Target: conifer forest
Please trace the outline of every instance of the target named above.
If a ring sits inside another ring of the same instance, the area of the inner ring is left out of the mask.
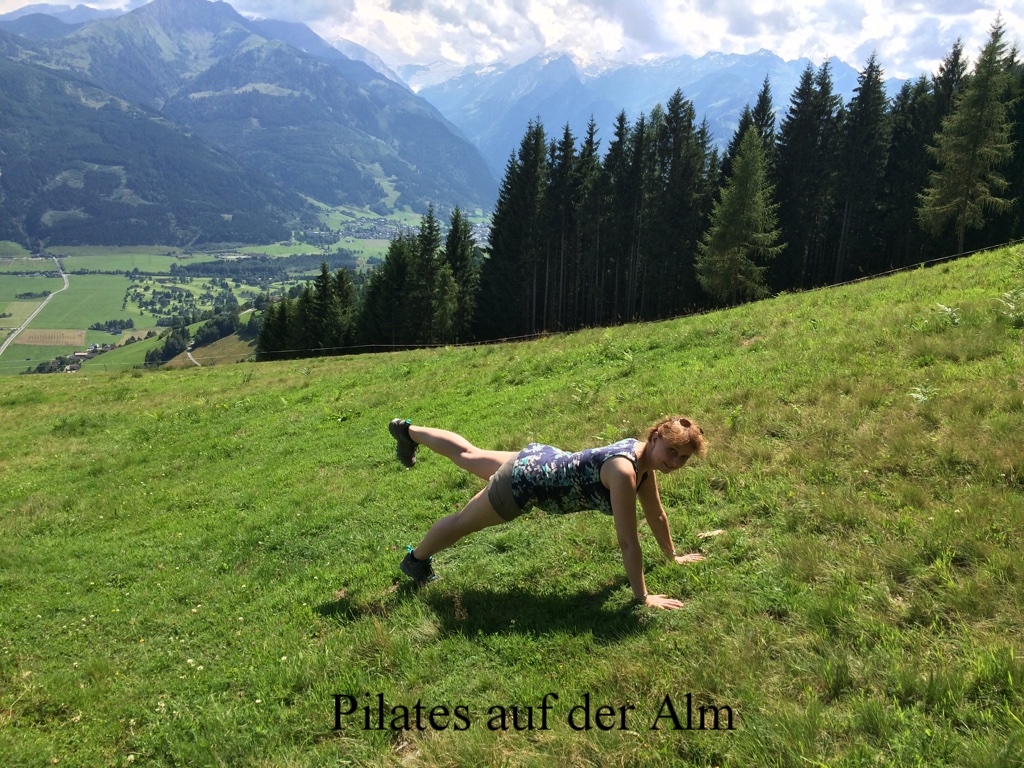
[[[858,85],[847,104],[834,91],[829,65],[807,67],[786,106],[778,109],[767,77],[755,102],[744,108],[734,135],[722,150],[681,90],[632,121],[621,111],[609,138],[600,137],[592,119],[579,137],[568,124],[552,135],[540,121],[531,122],[507,161],[486,244],[474,242],[467,216],[455,208],[445,232],[431,209],[418,229],[393,239],[384,262],[366,276],[326,270],[297,295],[268,303],[259,336],[259,357],[264,359],[515,338],[582,328],[661,319],[733,305],[778,293],[822,287],[1002,244],[1024,237],[1024,63],[997,18],[983,47],[971,61],[958,41],[935,72],[907,82],[890,98],[874,54],[859,73]]]

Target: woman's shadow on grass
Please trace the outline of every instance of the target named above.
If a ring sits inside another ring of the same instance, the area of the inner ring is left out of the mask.
[[[599,640],[615,641],[643,630],[642,614],[630,603],[616,600],[609,605],[611,594],[621,591],[621,584],[613,583],[595,591],[581,591],[562,594],[536,593],[527,588],[509,589],[476,588],[452,591],[438,590],[439,585],[429,585],[422,589],[404,583],[396,587],[385,599],[366,602],[353,600],[343,595],[336,595],[337,599],[319,606],[318,613],[325,617],[349,621],[368,616],[387,616],[398,602],[410,599],[420,599],[430,607],[439,621],[441,631],[446,634],[474,635],[479,634],[520,634],[539,635],[555,633],[588,634]]]

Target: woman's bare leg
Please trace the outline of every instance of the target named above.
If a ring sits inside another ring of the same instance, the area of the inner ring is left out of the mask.
[[[413,556],[418,560],[423,560],[450,546],[465,536],[488,527],[506,522],[493,508],[489,501],[486,488],[479,491],[462,509],[436,521],[413,551]]]
[[[413,441],[451,460],[458,466],[485,480],[489,479],[505,461],[515,456],[516,452],[482,450],[473,445],[465,437],[453,432],[411,424],[408,428],[408,434]]]

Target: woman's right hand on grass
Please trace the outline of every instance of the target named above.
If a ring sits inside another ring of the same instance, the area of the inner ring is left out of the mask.
[[[668,597],[664,595],[647,595],[646,599],[643,605],[651,607],[655,607],[670,610],[674,610],[682,608],[685,604],[680,600]]]

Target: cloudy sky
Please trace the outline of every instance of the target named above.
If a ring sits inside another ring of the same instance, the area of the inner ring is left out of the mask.
[[[909,77],[932,72],[959,37],[973,60],[994,20],[1001,12],[1009,42],[1024,45],[1024,2],[1018,0],[288,0],[228,0],[243,15],[303,21],[328,41],[344,37],[372,50],[393,68],[408,63],[428,64],[442,58],[460,64],[520,61],[544,50],[568,51],[584,59],[638,60],[649,57],[685,54],[698,56],[711,51],[750,53],[765,47],[787,60],[808,57],[816,64],[833,55],[860,69],[873,50],[889,77]],[[0,0],[0,13],[28,4],[23,0]],[[97,8],[125,6],[124,0],[85,1]]]

